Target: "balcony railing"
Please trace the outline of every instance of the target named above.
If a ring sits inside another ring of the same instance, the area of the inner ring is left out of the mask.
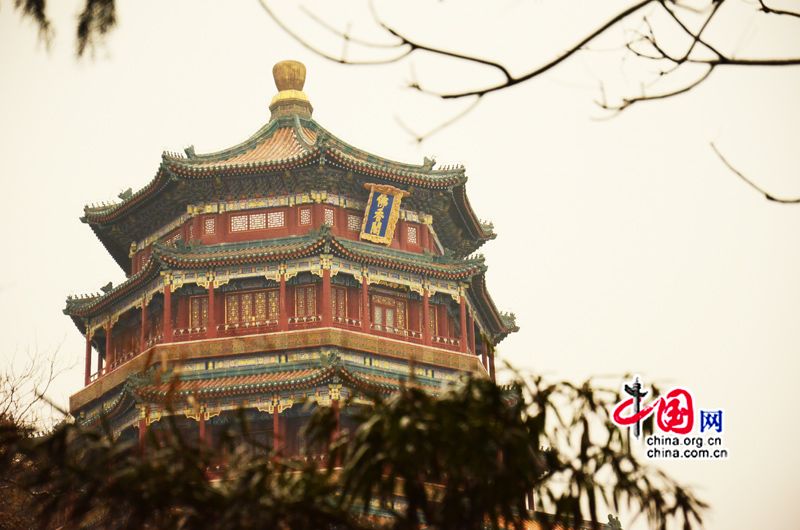
[[[252,334],[273,332],[278,330],[278,320],[253,320],[255,321],[217,325],[218,336],[226,336],[247,335]]]
[[[151,336],[148,337],[145,342],[146,347],[149,348],[153,346],[162,342],[163,342],[163,337],[160,333],[159,335]]]
[[[206,337],[206,331],[207,331],[205,327],[198,327],[196,328],[179,328],[174,330],[174,334],[173,341],[178,342],[202,339]]]
[[[401,338],[408,341],[418,343],[423,343],[422,333],[417,331],[378,324],[372,324],[371,329],[375,334],[392,337],[393,338]]]
[[[439,347],[455,351],[459,351],[460,345],[460,340],[456,338],[445,337],[439,336],[433,336],[431,339],[433,345]]]
[[[279,332],[280,328],[279,320],[265,320],[234,324],[218,324],[216,337],[226,337]],[[424,344],[424,337],[420,331],[372,323],[370,327],[370,334],[418,344]],[[141,353],[137,351],[116,351],[108,358],[101,371],[90,375],[88,381],[92,382],[109,373]],[[208,338],[208,331],[205,327],[174,329],[172,341],[177,343]],[[321,314],[288,318],[288,330],[312,329],[320,327],[322,322]],[[459,352],[461,343],[458,338],[439,336],[431,336],[431,345],[438,348]],[[334,316],[331,321],[334,327],[358,331],[362,330],[363,324],[360,319]],[[166,342],[161,334],[147,336],[144,344],[145,350],[162,343]]]
[[[360,329],[362,324],[361,325],[361,320],[357,319],[346,318],[335,316],[333,318],[333,324],[338,327],[342,327],[350,329]]]
[[[288,320],[289,329],[305,329],[315,327],[317,327],[317,323],[321,322],[321,315],[311,315],[313,316],[290,317]]]

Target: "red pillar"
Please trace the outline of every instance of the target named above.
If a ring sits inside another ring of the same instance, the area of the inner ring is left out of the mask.
[[[340,404],[339,399],[333,399],[331,403],[333,414],[334,412],[335,423],[335,427],[334,431],[331,436],[330,445],[332,445],[339,439],[340,435]],[[340,467],[341,463],[339,459],[339,455],[337,454],[336,460],[329,463],[329,465],[333,465],[335,467]]]
[[[435,334],[441,337],[449,337],[449,318],[446,304],[435,304],[435,309],[437,312],[437,317],[436,328],[434,331]]]
[[[323,268],[322,273],[323,273],[322,280],[322,294],[321,298],[322,308],[322,326],[327,327],[332,325],[331,289],[331,273],[330,268]]]
[[[361,308],[361,316],[362,331],[366,333],[370,333],[370,320],[369,297],[369,289],[366,274],[362,275],[361,290],[362,301]]]
[[[91,378],[91,358],[92,344],[91,342],[93,333],[87,325],[86,338],[85,363],[85,385],[88,386],[90,382]]]
[[[103,369],[103,357],[98,347],[97,358],[97,374],[98,378],[102,375]]]
[[[331,443],[335,441],[339,438],[340,430],[340,406],[339,399],[333,399],[331,402],[332,411],[334,415],[335,421],[335,428],[332,434]]]
[[[281,439],[280,432],[280,419],[278,409],[279,404],[276,401],[273,416],[273,451],[277,454],[280,450]]]
[[[139,450],[143,454],[145,445],[147,430],[147,418],[145,417],[139,419],[139,431],[138,436]]]
[[[105,341],[106,347],[105,351],[106,355],[106,360],[108,365],[108,369],[111,370],[114,368],[114,356],[112,350],[112,333],[113,325],[109,322],[106,329],[106,339]]]
[[[217,332],[215,304],[215,296],[214,279],[213,277],[209,279],[208,286],[208,311],[206,337],[209,338],[217,338]]]
[[[199,436],[199,440],[201,445],[206,445],[207,441],[206,436],[206,432],[205,411],[201,410],[199,414],[198,420]]]
[[[143,300],[141,312],[140,338],[140,353],[146,350],[146,341],[147,319],[147,302],[146,298]]]
[[[286,278],[285,272],[281,271],[280,275],[279,294],[279,331],[288,331],[288,320],[287,301]]]
[[[471,312],[468,315],[468,336],[470,351],[473,355],[476,354],[475,334],[474,323],[474,318]]]
[[[465,296],[462,295],[460,298],[460,336],[459,345],[461,353],[466,353],[467,349],[467,344],[468,340],[467,335],[466,303]]]
[[[422,329],[423,343],[426,345],[432,345],[431,337],[432,331],[430,328],[430,312],[429,293],[428,289],[423,289],[422,310]]]
[[[494,353],[493,349],[490,348],[489,353],[489,373],[490,377],[493,382],[496,382],[495,365],[494,357]]]
[[[166,343],[172,342],[173,337],[172,322],[172,315],[171,284],[165,284],[163,294],[164,292],[163,317],[163,342]]]

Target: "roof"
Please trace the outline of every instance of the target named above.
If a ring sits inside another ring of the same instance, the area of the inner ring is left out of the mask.
[[[413,253],[336,237],[326,228],[304,235],[276,239],[194,246],[154,244],[152,253],[144,268],[124,282],[103,293],[68,298],[63,312],[72,317],[79,330],[84,331],[84,319],[98,315],[148,284],[165,270],[184,269],[208,269],[243,264],[254,264],[281,261],[328,253],[359,263],[419,274],[434,278],[471,282],[474,304],[487,326],[492,330],[495,343],[517,329],[513,314],[505,314],[498,311],[486,288],[485,277],[486,267],[482,256],[462,259],[445,256]]]
[[[152,253],[144,268],[121,284],[102,294],[68,297],[64,313],[72,316],[86,317],[100,312],[158,276],[161,270],[184,269],[207,269],[232,265],[281,261],[326,253],[330,253],[359,263],[426,275],[435,278],[458,280],[466,280],[477,274],[482,274],[487,270],[482,257],[462,259],[396,250],[357,241],[336,238],[326,227],[303,236],[293,236],[284,238],[198,246],[154,244]]]
[[[275,179],[278,187],[298,186],[297,191],[309,191],[309,179],[287,179],[286,171],[325,167],[346,172],[361,182],[372,181],[413,189],[411,199],[435,212],[433,223],[444,244],[458,255],[467,255],[494,236],[491,225],[479,221],[468,203],[464,187],[467,180],[464,168],[460,166],[434,168],[435,164],[431,159],[417,165],[394,161],[374,155],[350,145],[330,133],[311,118],[290,115],[272,119],[248,139],[233,147],[209,154],[196,154],[193,147],[185,149],[185,154],[164,153],[158,171],[152,181],[135,193],[123,194],[121,202],[85,207],[82,220],[90,225],[117,262],[127,271],[129,264],[128,249],[131,241],[140,240],[186,211],[186,206],[194,201],[220,200],[234,196],[252,196],[254,186],[245,182],[254,179]],[[345,185],[341,178],[328,185]],[[324,178],[316,171],[311,178]]]
[[[190,397],[208,399],[257,394],[263,395],[288,390],[307,389],[333,382],[341,382],[350,388],[382,394],[389,394],[410,383],[407,375],[383,375],[377,371],[346,365],[341,359],[289,369],[264,371],[262,367],[242,373],[202,374],[170,374],[152,370],[130,375],[121,387],[103,399],[105,404],[98,410],[96,400],[88,408],[95,408],[95,413],[83,418],[83,422],[97,421],[100,409],[108,417],[123,414],[138,402],[157,403],[168,403],[173,407],[178,407]],[[415,376],[413,384],[435,394],[441,391],[444,380]]]

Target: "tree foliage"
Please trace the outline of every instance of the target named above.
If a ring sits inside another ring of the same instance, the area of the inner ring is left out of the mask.
[[[538,518],[546,529],[557,522],[600,521],[603,510],[643,512],[652,528],[665,529],[671,520],[688,529],[699,527],[706,505],[691,491],[649,465],[642,463],[630,452],[623,432],[611,422],[608,410],[619,396],[616,392],[566,383],[546,383],[540,379],[503,388],[485,379],[467,379],[436,398],[415,387],[413,381],[396,395],[368,395],[372,405],[350,403],[345,408],[360,426],[337,437],[335,413],[331,408],[315,408],[306,430],[307,447],[323,448],[321,461],[309,452],[298,458],[285,458],[252,438],[244,414],[214,449],[184,438],[175,424],[169,425],[167,438],[149,436],[142,450],[136,443],[115,440],[107,427],[88,429],[66,421],[45,437],[33,437],[13,423],[0,425],[0,475],[14,478],[33,498],[26,506],[43,528],[61,524],[66,528],[96,527],[193,528],[339,528],[444,529],[519,528],[534,515],[526,509],[525,499],[533,492],[539,509],[552,515]]]

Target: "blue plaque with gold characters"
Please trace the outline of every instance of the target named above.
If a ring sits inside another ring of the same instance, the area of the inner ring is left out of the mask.
[[[362,223],[360,238],[364,240],[386,245],[391,245],[396,223],[399,217],[401,200],[410,192],[387,185],[367,183],[365,187],[370,193]]]

